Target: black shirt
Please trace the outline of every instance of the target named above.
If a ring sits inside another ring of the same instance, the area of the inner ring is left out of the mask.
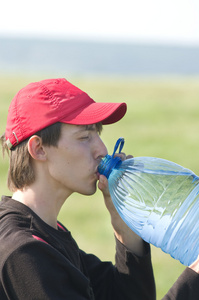
[[[102,262],[95,256],[91,254],[87,254],[78,248],[78,246],[71,234],[62,224],[58,223],[58,230],[50,226],[40,219],[31,209],[19,202],[7,197],[3,197],[0,203],[0,299],[40,300],[53,299],[59,300],[63,299],[78,300],[93,299],[97,300],[116,299],[120,299],[151,300],[155,299],[155,290],[153,274],[151,264],[149,245],[146,243],[147,255],[140,258],[134,255],[130,252],[118,241],[116,241],[116,267],[110,262]]]

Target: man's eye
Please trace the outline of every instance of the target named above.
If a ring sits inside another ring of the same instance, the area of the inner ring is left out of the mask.
[[[82,136],[81,139],[84,140],[89,139],[89,136]]]

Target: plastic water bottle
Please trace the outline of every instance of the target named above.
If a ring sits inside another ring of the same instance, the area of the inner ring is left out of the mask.
[[[124,139],[120,138],[117,142],[112,156],[108,155],[102,160],[99,166],[99,173],[103,174],[108,178],[109,186],[109,190],[114,204],[120,216],[130,228],[147,242],[159,247],[174,258],[178,260],[183,264],[188,266],[196,260],[199,253],[199,178],[191,171],[177,164],[164,159],[149,157],[136,157],[123,161],[118,157],[113,157],[120,145],[119,154],[124,146]]]

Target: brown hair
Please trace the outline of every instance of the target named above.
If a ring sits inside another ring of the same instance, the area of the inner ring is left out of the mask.
[[[9,166],[7,182],[8,188],[13,192],[17,190],[17,189],[21,189],[33,183],[35,179],[34,169],[33,168],[31,155],[29,154],[28,147],[28,142],[29,138],[25,140],[11,150],[8,147],[6,143],[5,134],[3,134],[0,138],[2,146],[3,156],[5,155],[5,152],[7,152],[9,156]],[[43,144],[49,146],[53,146],[57,147],[58,142],[61,134],[61,127],[62,123],[59,122],[49,126],[34,134],[40,136]],[[102,129],[102,124],[97,122],[96,127],[98,132],[101,133]]]

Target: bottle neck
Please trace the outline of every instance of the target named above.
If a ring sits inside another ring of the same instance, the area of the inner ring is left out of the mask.
[[[108,155],[105,156],[102,160],[98,168],[98,172],[103,175],[105,175],[108,179],[112,170],[120,165],[122,161],[120,157],[116,156],[115,158],[115,154],[118,148],[119,148],[119,153],[121,153],[121,151],[124,145],[124,138],[119,138],[116,143],[114,149],[112,156]]]
[[[108,179],[113,169],[118,168],[122,161],[121,158],[116,156],[117,157],[113,157],[109,155],[106,155],[102,160],[100,163],[100,165],[98,167],[98,172],[103,175],[107,177]]]

